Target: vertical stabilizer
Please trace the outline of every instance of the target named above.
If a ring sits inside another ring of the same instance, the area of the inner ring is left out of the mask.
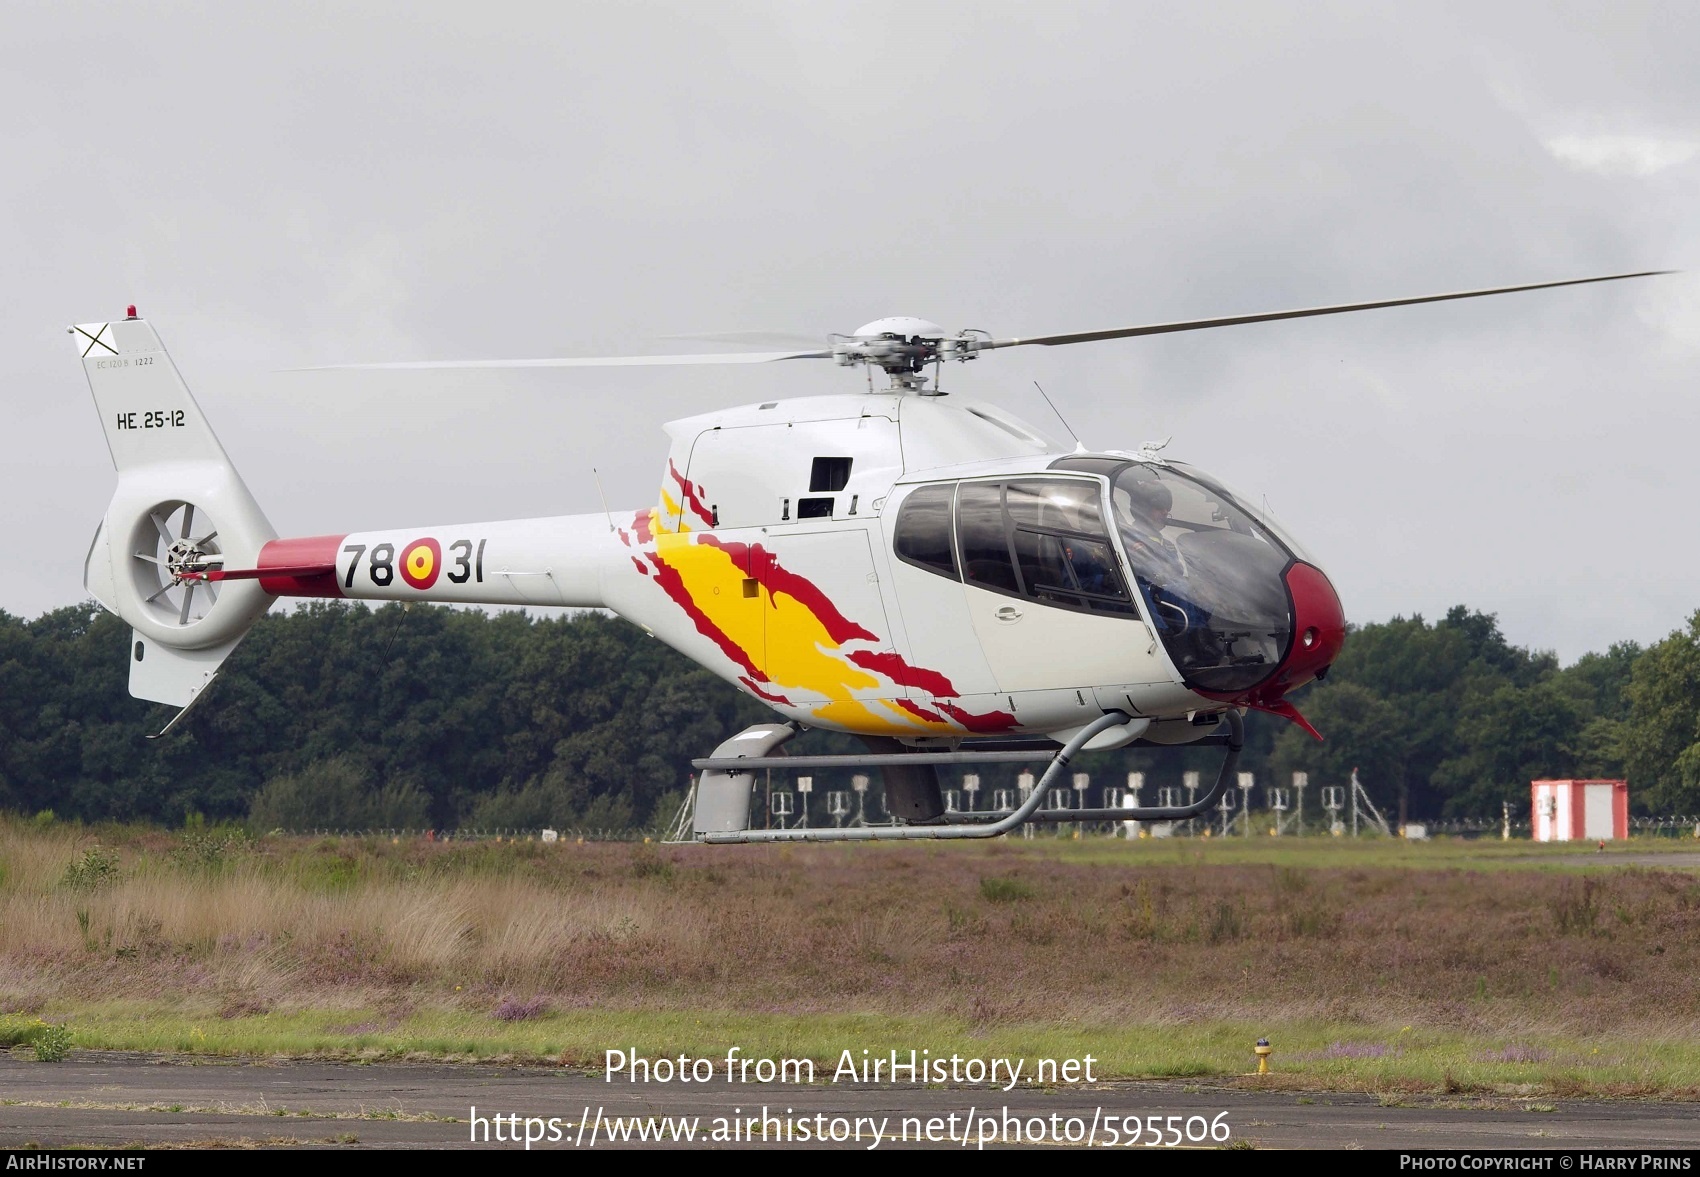
[[[78,325],[69,329],[80,352],[114,464],[121,475],[128,469],[168,462],[203,461],[229,466],[228,458],[151,325],[139,317],[106,323]]]
[[[228,562],[249,568],[275,533],[230,461],[151,325],[131,312],[126,319],[69,328],[87,376],[119,481],[85,563],[85,589],[135,629],[130,654],[130,691],[137,697],[187,707],[212,679],[221,664],[273,598],[252,581],[209,583],[201,575]]]

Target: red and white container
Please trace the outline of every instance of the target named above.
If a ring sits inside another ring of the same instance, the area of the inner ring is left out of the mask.
[[[1532,828],[1534,841],[1605,840],[1623,839],[1628,837],[1628,803],[1627,782],[1623,780],[1537,780],[1532,782]]]

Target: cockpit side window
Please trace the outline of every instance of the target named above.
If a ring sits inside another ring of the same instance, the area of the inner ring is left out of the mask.
[[[965,579],[970,583],[999,592],[1019,594],[1020,588],[1010,553],[1002,503],[1003,486],[993,483],[966,483],[959,488],[957,508],[958,534]]]
[[[901,560],[952,579],[959,579],[952,533],[953,504],[956,492],[955,484],[921,486],[905,499],[899,511],[895,529],[895,552]]]
[[[1019,479],[1006,484],[964,483],[958,497],[958,531],[966,580],[981,587],[1076,611],[1133,617],[1137,615],[1102,518],[1099,483],[1076,479]]]

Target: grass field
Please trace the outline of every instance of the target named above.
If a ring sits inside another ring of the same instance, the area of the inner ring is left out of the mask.
[[[744,848],[285,839],[0,821],[0,1044],[31,1044],[49,1024],[69,1024],[75,1046],[216,1053],[538,1058],[599,1067],[606,1048],[721,1057],[732,1044],[751,1056],[809,1057],[829,1067],[843,1049],[1057,1059],[1093,1054],[1103,1077],[1225,1077],[1249,1071],[1256,1037],[1273,1041],[1274,1083],[1383,1091],[1700,1096],[1700,873],[1692,845],[1633,841],[1602,854],[1513,842],[1031,839],[968,844]]]

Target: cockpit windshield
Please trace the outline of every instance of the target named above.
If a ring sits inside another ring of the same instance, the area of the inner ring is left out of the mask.
[[[1285,656],[1291,636],[1290,604],[1282,574],[1292,557],[1281,542],[1219,487],[1164,466],[1127,463],[1112,474],[1111,499],[1114,518],[1147,608],[1173,661],[1189,683],[1208,691],[1246,690],[1269,676]]]

